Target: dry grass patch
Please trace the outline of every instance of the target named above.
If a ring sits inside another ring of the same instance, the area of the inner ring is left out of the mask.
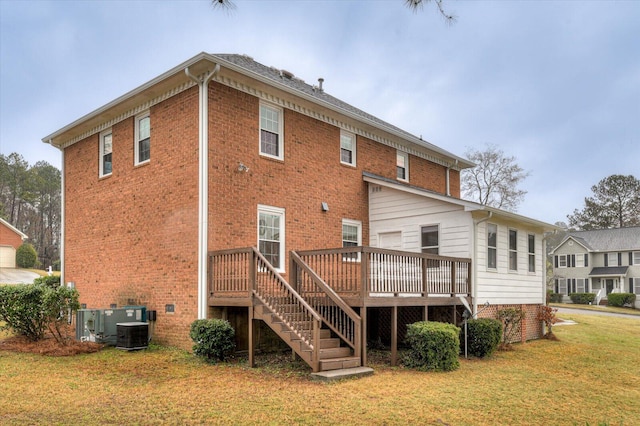
[[[596,425],[602,422],[612,425],[640,424],[640,372],[640,320],[571,315],[580,324],[553,328],[560,341],[542,340],[515,346],[514,351],[498,353],[488,360],[461,360],[460,370],[446,373],[423,373],[387,365],[387,353],[371,352],[371,362],[376,374],[365,378],[326,384],[310,381],[308,368],[299,362],[292,362],[289,354],[278,357],[259,357],[259,369],[249,369],[242,358],[227,364],[208,365],[182,350],[159,347],[137,352],[125,352],[113,349],[65,358],[0,351],[0,424],[265,424],[270,425],[293,424],[369,424],[484,425],[511,424]]]

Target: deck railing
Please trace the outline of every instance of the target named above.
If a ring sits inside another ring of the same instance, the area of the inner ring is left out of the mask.
[[[417,297],[471,295],[471,260],[467,258],[458,258],[419,253],[415,253],[367,247],[349,247],[336,249],[304,251],[297,252],[302,260],[323,279],[325,283],[343,297],[353,296],[368,297],[380,297],[413,296]]]

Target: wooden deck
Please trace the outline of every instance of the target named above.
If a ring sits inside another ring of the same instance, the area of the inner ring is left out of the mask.
[[[284,276],[277,273],[255,247],[209,252],[208,279],[208,304],[216,307],[246,306],[249,310],[249,320],[262,319],[299,355],[311,366],[314,372],[366,365],[366,316],[368,307],[392,307],[392,363],[395,363],[397,344],[397,308],[403,306],[425,306],[425,315],[428,306],[454,306],[460,304],[458,297],[471,298],[471,260],[466,258],[456,258],[367,247],[350,247],[336,249],[290,252],[288,274]],[[253,364],[253,342],[249,339],[250,364]],[[249,321],[249,336],[253,336],[253,321]]]

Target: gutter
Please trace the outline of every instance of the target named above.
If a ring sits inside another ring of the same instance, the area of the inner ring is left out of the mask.
[[[473,256],[472,260],[473,264],[472,287],[472,314],[476,316],[478,312],[477,293],[477,288],[478,264],[477,260],[478,254],[477,237],[478,225],[492,218],[494,212],[490,211],[486,217],[478,220],[474,220],[473,223]]]
[[[197,77],[190,73],[188,65],[184,70],[186,75],[192,80],[198,84],[199,90],[199,178],[198,223],[198,319],[206,319],[208,307],[207,294],[207,266],[208,244],[208,159],[208,148],[209,144],[208,135],[208,84],[218,73],[220,69],[220,65],[216,64],[214,70],[201,77]]]

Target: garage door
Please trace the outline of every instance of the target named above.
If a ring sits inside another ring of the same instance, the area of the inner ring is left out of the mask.
[[[11,268],[15,268],[15,257],[16,255],[14,247],[10,246],[0,246],[0,267]]]

